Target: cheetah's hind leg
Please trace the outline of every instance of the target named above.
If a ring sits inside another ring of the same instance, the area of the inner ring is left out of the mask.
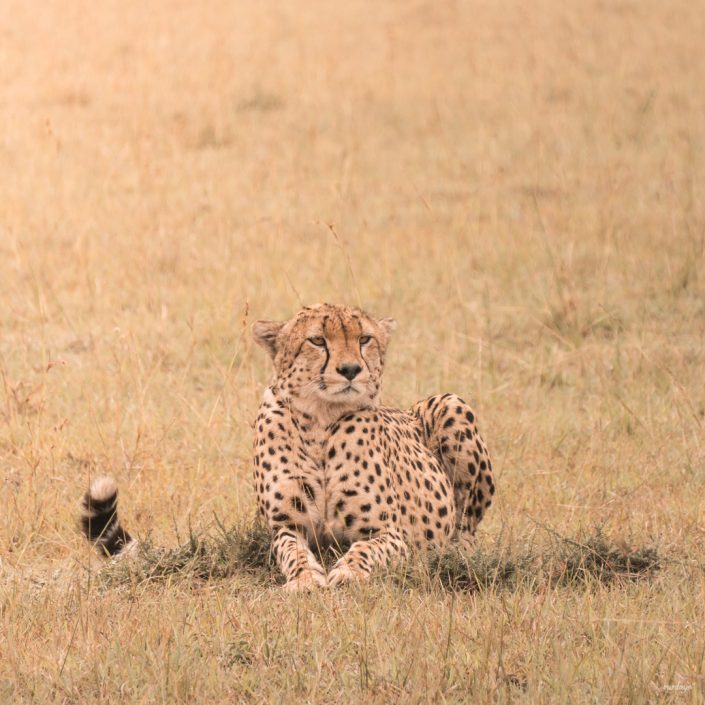
[[[470,549],[476,528],[491,504],[495,489],[488,450],[479,433],[474,413],[468,404],[455,394],[448,393],[431,397],[415,404],[412,410],[421,424],[425,444],[439,459],[453,485],[456,508],[456,538],[462,549]]]

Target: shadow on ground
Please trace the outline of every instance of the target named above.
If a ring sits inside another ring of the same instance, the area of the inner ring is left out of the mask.
[[[652,578],[661,568],[663,560],[655,546],[636,547],[606,537],[600,528],[591,534],[575,539],[552,534],[548,545],[539,549],[532,546],[500,545],[479,548],[468,556],[456,548],[428,552],[424,557],[415,556],[399,567],[379,575],[378,579],[391,581],[402,588],[430,589],[434,587],[455,591],[472,592],[511,590],[521,587],[564,586],[586,586],[592,583],[617,584]],[[141,544],[139,552],[132,557],[109,565],[99,574],[105,587],[128,583],[132,584],[178,577],[194,581],[216,580],[243,575],[265,584],[279,585],[283,580],[271,556],[269,531],[259,524],[226,528],[217,523],[217,530],[205,535],[192,534],[187,542],[173,549],[157,548],[147,541]],[[330,564],[337,556],[330,552],[322,557],[325,563]]]

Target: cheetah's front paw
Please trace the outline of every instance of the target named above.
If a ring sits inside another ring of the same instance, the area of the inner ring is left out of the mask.
[[[284,590],[289,592],[306,591],[311,591],[326,586],[326,577],[322,573],[309,569],[303,571],[296,577],[289,580],[283,587]]]
[[[328,579],[327,583],[329,587],[333,587],[344,584],[363,580],[367,578],[368,574],[362,570],[346,563],[342,563],[333,568],[328,575]]]

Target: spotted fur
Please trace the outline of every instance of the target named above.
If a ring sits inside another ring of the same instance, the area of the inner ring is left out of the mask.
[[[253,326],[254,339],[268,351],[274,362],[274,379],[265,391],[256,424],[254,446],[254,481],[259,511],[272,529],[274,554],[290,591],[365,579],[375,567],[392,563],[407,555],[409,547],[441,546],[452,538],[468,545],[495,492],[489,453],[479,434],[473,410],[455,394],[433,396],[405,411],[379,406],[385,352],[396,323],[390,319],[378,320],[360,310],[339,305],[320,304],[305,308],[288,322],[257,321]],[[322,548],[331,546],[342,553],[328,575],[318,559]]]

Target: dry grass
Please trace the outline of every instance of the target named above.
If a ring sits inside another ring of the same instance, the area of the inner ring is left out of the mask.
[[[75,2],[7,0],[0,24],[0,701],[11,703],[402,702],[701,702],[705,697],[705,302],[705,14],[698,2],[399,2]],[[359,588],[295,597],[278,590],[260,537],[228,527],[248,527],[253,511],[249,458],[252,420],[269,366],[245,333],[253,317],[289,316],[301,303],[321,300],[359,303],[400,323],[387,365],[386,401],[402,406],[438,390],[454,390],[474,403],[498,472],[498,500],[482,526],[470,567],[446,556]],[[105,573],[76,532],[77,501],[95,472],[115,474],[129,529],[177,552]]]

